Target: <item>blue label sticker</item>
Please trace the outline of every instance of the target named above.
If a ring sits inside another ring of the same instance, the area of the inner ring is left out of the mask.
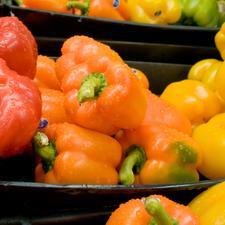
[[[133,69],[133,73],[136,74],[139,72],[135,69]]]
[[[114,0],[113,2],[113,6],[114,8],[118,8],[120,3],[120,1],[118,0]]]
[[[37,128],[42,129],[48,126],[48,120],[44,118],[42,118],[39,124],[39,127]]]

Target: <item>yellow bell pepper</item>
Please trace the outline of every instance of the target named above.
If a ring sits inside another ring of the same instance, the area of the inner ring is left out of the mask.
[[[221,61],[214,59],[204,59],[194,64],[191,68],[188,74],[188,79],[197,80],[201,81],[209,86],[210,89],[214,91],[216,90],[215,79],[217,75],[217,73],[222,65],[222,61]]]
[[[188,205],[192,210],[199,218],[202,225],[224,225],[225,223],[225,181],[214,186],[203,192],[192,200]]]
[[[215,85],[216,91],[219,97],[225,102],[225,75],[224,77],[225,73],[225,62],[223,62],[220,67],[216,75],[215,81]]]
[[[165,100],[173,105],[178,109],[182,111],[189,119],[193,125],[201,124],[208,120],[215,115],[221,112],[222,106],[218,98],[214,92],[209,89],[206,85],[199,81],[186,79],[181,81],[171,83],[166,87],[161,96],[161,98]]]
[[[195,128],[193,132],[193,137],[202,147],[202,163],[199,168],[199,171],[206,177],[210,179],[214,179],[225,178],[225,122],[225,113],[222,113],[215,116],[208,121],[208,123],[202,124]]]
[[[225,24],[224,22],[220,29],[215,36],[215,43],[217,48],[220,53],[220,54],[224,61],[225,57]]]
[[[223,61],[218,60],[214,59],[206,59],[198,62],[192,66],[188,74],[188,79],[197,80],[201,81],[202,82],[208,86],[211,90],[215,92],[220,101],[223,106],[223,112],[225,108],[225,75],[224,77],[225,71],[225,62]]]
[[[179,0],[124,0],[126,3],[126,7],[130,15],[130,20],[137,22],[153,24],[168,24],[175,23],[180,19],[182,11],[181,6]]]

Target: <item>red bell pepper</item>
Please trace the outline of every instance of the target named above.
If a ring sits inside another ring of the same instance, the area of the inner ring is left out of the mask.
[[[36,69],[37,53],[37,48],[35,40],[31,33],[23,23],[19,21],[17,17],[1,17],[0,20],[0,58],[2,58],[6,61],[9,68],[15,71],[21,75],[31,77],[29,78],[34,78]]]
[[[0,122],[1,126],[0,131],[0,157],[8,157],[23,153],[25,147],[31,140],[38,127],[41,116],[41,98],[40,93],[38,89],[32,80],[26,77],[18,75],[15,71],[11,70],[7,67],[6,62],[2,59],[0,59]]]

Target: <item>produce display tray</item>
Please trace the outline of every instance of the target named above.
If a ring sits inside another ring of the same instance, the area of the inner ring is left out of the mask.
[[[219,28],[208,28],[193,26],[171,25],[154,25],[138,23],[127,21],[114,21],[116,20],[98,18],[53,12],[48,11],[23,8],[13,5],[11,0],[6,0],[5,3],[7,5],[6,9],[6,13],[19,17],[28,27],[34,35],[57,37],[68,37],[77,34],[87,35],[97,39],[101,38],[107,40],[132,41],[152,43],[158,43],[177,44],[197,46],[214,46],[214,37]]]
[[[95,224],[104,225],[110,214],[121,203],[133,198],[138,198],[154,194],[161,194],[170,198],[175,201],[186,204],[197,195],[207,188],[224,180],[205,180],[203,177],[200,182],[194,183],[159,185],[132,185],[128,186],[122,185],[53,185],[37,183],[33,182],[33,177],[35,162],[34,158],[29,155],[22,155],[8,159],[0,159],[0,197],[1,201],[0,208],[0,224],[15,225],[59,225],[74,224],[78,225]],[[109,45],[120,54],[125,61],[131,66],[142,70],[147,76],[150,82],[150,86],[152,91],[157,94],[161,93],[167,84],[186,78],[188,71],[192,65],[199,60],[207,58],[220,58],[219,54],[213,46],[192,46],[179,44],[153,43],[134,41],[136,42],[104,39],[102,36],[97,39]],[[56,58],[60,55],[60,48],[65,38],[57,38],[36,36],[39,49],[39,53]]]

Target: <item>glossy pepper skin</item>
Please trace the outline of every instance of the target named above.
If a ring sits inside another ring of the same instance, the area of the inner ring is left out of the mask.
[[[112,213],[107,222],[106,225],[157,225],[178,225],[176,224],[183,225],[200,225],[199,219],[192,211],[188,206],[182,205],[175,202],[161,195],[151,195],[145,198],[139,199],[132,199],[127,202],[122,204]]]
[[[195,129],[193,133],[193,137],[202,147],[202,163],[200,167],[199,168],[200,172],[206,177],[210,179],[212,179],[225,178],[225,165],[224,167],[225,151],[224,152],[225,144],[224,142],[225,138],[225,131],[224,127],[225,123],[225,114],[223,113],[215,116],[208,121],[208,123],[203,124],[199,126]],[[206,138],[206,137],[210,137],[211,138]]]
[[[147,104],[147,98],[145,88],[137,80],[134,76],[131,68],[126,65],[118,55],[108,47],[90,38],[82,36],[75,36],[65,42],[62,48],[63,57],[57,61],[56,66],[60,79],[62,82],[61,88],[65,94],[65,106],[68,113],[71,117],[74,123],[84,127],[111,135],[115,134],[120,128],[125,128],[125,129],[137,127],[142,121],[144,117]],[[63,62],[65,57],[72,57],[70,61],[66,60],[65,67]],[[67,71],[62,78],[61,74],[63,70]]]
[[[130,130],[126,130],[121,134],[116,136],[116,138],[120,143],[125,154],[125,158],[121,165],[119,174],[121,184],[131,184],[135,183],[144,184],[158,184],[173,183],[194,182],[199,180],[197,169],[201,161],[201,150],[197,143],[189,136],[176,130],[159,123],[152,123],[151,125],[141,126],[135,129]]]
[[[67,5],[69,9],[78,9],[80,10],[82,15],[86,15],[94,17],[105,18],[107,18],[117,20],[124,20],[123,14],[124,15],[126,16],[127,14],[125,10],[126,8],[123,7],[123,12],[124,13],[120,14],[120,11],[116,9],[117,7],[117,3],[116,5],[114,4],[118,1],[110,0],[85,0],[81,1],[77,0],[70,0]]]
[[[2,58],[6,61],[9,68],[15,71],[21,75],[26,76],[32,79],[35,75],[36,70],[37,50],[35,39],[25,25],[16,17],[1,17],[0,20],[0,58]]]
[[[217,0],[180,0],[180,2],[182,10],[182,16],[180,22],[184,24],[191,25],[196,25],[206,27],[216,27],[219,25],[220,21],[220,16],[218,7]]]
[[[198,62],[192,66],[188,74],[188,79],[201,81],[202,82],[208,85],[209,88],[214,91],[216,90],[216,78],[217,74],[223,63],[222,61],[214,59],[205,59]]]
[[[215,79],[215,87],[217,95],[221,101],[224,106],[225,104],[225,92],[224,88],[225,82],[224,76],[225,70],[225,63],[224,60],[221,64],[221,65],[218,71],[217,72]]]
[[[201,224],[208,225],[214,224],[219,225],[223,225],[225,220],[225,214],[224,210],[225,206],[225,182],[224,182],[217,184],[205,191],[200,194],[191,201],[188,206],[189,206],[194,213],[199,217]]]
[[[148,89],[150,88],[150,84],[146,74],[144,74],[141,70],[134,68],[132,68],[134,76],[136,77],[138,81],[142,84],[144,88]]]
[[[222,106],[220,101],[215,93],[207,86],[201,82],[196,80],[181,80],[183,81],[174,82],[168,85],[164,90],[160,97],[173,105],[178,109],[182,111],[189,119],[194,126],[203,123],[208,120],[215,115],[221,112]]]
[[[71,122],[71,120],[67,113],[66,112],[64,104],[65,98],[64,94],[61,91],[57,90],[50,89],[44,88],[39,88],[40,92],[41,92],[42,106],[42,118],[46,120],[47,120],[49,126],[50,125],[56,123]]]
[[[35,0],[22,0],[23,7],[26,7],[35,9],[46,10],[58,12],[61,12],[68,13],[72,11],[67,8],[67,4],[69,0]]]
[[[45,132],[47,136],[40,132],[35,135],[33,141],[36,153],[41,157],[42,162],[37,165],[35,172],[35,178],[37,182],[51,183],[56,184],[118,184],[118,174],[116,169],[120,163],[121,157],[121,147],[117,141],[109,136],[74,125],[67,123],[57,124],[48,127]]]
[[[144,119],[141,125],[143,126],[147,125],[151,125],[153,123],[160,123],[184,133],[190,136],[192,133],[192,126],[189,120],[185,114],[180,111],[175,107],[151,92],[150,90],[146,90],[147,95],[148,97],[148,101],[147,108]]]
[[[55,61],[47,56],[39,55],[37,59],[37,63],[36,72],[34,80],[38,87],[43,88],[47,88],[51,89],[60,90],[60,84],[56,75],[55,68]]]
[[[0,134],[1,141],[0,146],[0,157],[4,158],[14,156],[23,153],[25,147],[31,140],[33,135],[38,127],[40,121],[41,115],[41,99],[40,94],[35,84],[29,78],[18,75],[17,73],[9,69],[3,59],[0,59],[0,90],[1,108],[0,121],[1,125]]]
[[[161,0],[157,1],[153,0],[124,0],[125,4],[130,16],[130,20],[132,21],[144,23],[155,24],[166,24],[175,23],[180,19],[181,13],[181,9],[179,0]]]
[[[221,56],[224,61],[225,57],[225,24],[224,22],[220,29],[215,36],[215,44],[217,48],[220,53]]]
[[[225,93],[224,89],[225,81],[224,77],[225,69],[225,62],[223,61],[218,60],[214,59],[206,59],[200,61],[193,65],[188,74],[188,79],[194,80],[198,80],[202,82],[208,86],[211,90],[215,92],[221,103],[224,109],[225,101]]]

